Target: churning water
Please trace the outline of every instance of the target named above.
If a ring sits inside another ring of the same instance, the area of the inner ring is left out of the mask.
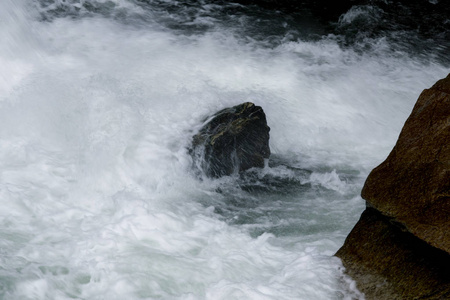
[[[283,13],[218,1],[60,0],[4,0],[0,1],[0,245],[0,299],[363,299],[350,278],[344,276],[340,260],[334,256],[366,205],[359,195],[367,173],[388,155],[420,92],[448,74],[448,45],[414,36],[402,29],[383,34],[356,32],[351,23],[370,25],[383,17],[382,11],[371,6],[357,6],[348,11],[329,33],[309,16],[309,20]],[[264,107],[270,128],[272,157],[268,166],[243,178],[197,179],[187,149],[202,119],[218,110],[248,101]]]

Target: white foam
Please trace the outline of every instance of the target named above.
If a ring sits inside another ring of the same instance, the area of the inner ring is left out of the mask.
[[[341,25],[349,24],[359,19],[365,22],[370,22],[377,21],[383,13],[381,9],[374,6],[368,5],[356,5],[352,7],[347,12],[340,16],[339,21]]]
[[[331,189],[343,194],[347,192],[348,186],[347,182],[346,182],[340,178],[338,174],[337,175],[336,170],[332,170],[334,171],[323,173],[318,173],[316,172],[312,173],[308,181],[305,181],[310,183],[313,185],[317,185],[319,184],[328,189]]]

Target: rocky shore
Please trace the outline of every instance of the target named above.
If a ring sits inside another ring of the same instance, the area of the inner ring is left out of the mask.
[[[372,171],[368,177],[362,191],[362,197],[366,200],[367,208],[336,255],[341,258],[348,274],[356,281],[359,289],[366,295],[366,299],[450,299],[450,154],[450,75],[435,84],[429,89],[423,91],[402,130],[396,145],[386,160]]]

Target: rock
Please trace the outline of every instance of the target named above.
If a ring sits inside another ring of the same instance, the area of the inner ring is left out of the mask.
[[[366,294],[366,299],[450,299],[450,217],[450,74],[446,78],[439,81],[431,88],[423,91],[401,132],[398,141],[386,160],[370,173],[362,190],[362,196],[367,202],[367,208],[339,251],[335,254],[341,258],[348,274],[356,280],[359,289]]]
[[[269,140],[269,133],[270,129],[267,125],[266,117],[261,107],[257,106],[249,102],[248,102],[229,108],[220,111],[208,119],[198,133],[193,138],[191,153],[195,164],[209,177],[215,178],[244,171],[254,167],[262,168],[265,164],[265,159],[268,159],[270,155]]]
[[[347,238],[344,245],[335,255],[342,259],[347,272],[357,283],[358,289],[365,294],[366,300],[426,299],[450,299],[450,256],[445,252],[431,246],[408,232],[403,231],[401,227],[396,226],[389,218],[372,208],[368,208],[362,214],[360,219]]]
[[[404,225],[408,231],[432,245],[450,253],[450,238],[449,233],[450,225],[450,76],[437,82],[433,87],[422,92],[410,116],[407,120],[402,130],[397,143],[388,157],[383,163],[372,171],[368,177],[362,191],[362,196],[373,207],[387,216],[392,217],[398,222]]]

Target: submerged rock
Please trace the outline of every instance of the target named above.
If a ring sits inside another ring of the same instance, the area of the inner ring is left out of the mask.
[[[360,290],[366,294],[367,299],[450,299],[450,215],[450,75],[435,84],[432,88],[423,91],[402,130],[397,143],[387,159],[370,173],[362,190],[362,196],[367,202],[368,207],[340,250],[335,254],[342,259],[347,271],[356,281]]]
[[[262,168],[265,164],[265,159],[268,159],[270,155],[269,140],[269,133],[270,129],[267,125],[266,116],[261,107],[257,106],[249,102],[247,102],[239,105],[221,110],[211,117],[206,120],[205,124],[193,138],[191,153],[195,163],[208,177],[219,177],[244,171],[254,167]]]

